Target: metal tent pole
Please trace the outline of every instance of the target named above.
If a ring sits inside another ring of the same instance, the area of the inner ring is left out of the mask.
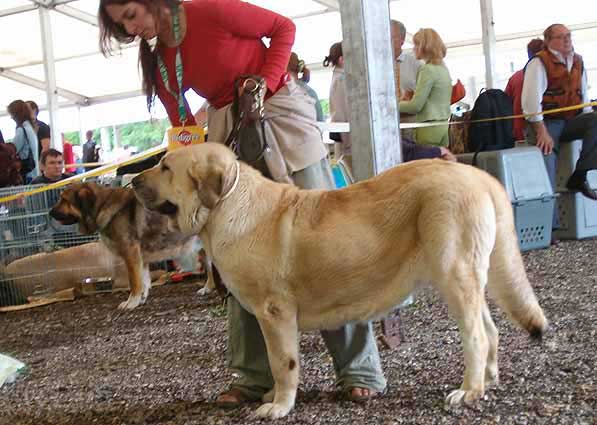
[[[370,177],[398,164],[403,160],[399,140],[399,118],[395,88],[394,68],[390,34],[390,17],[388,1],[372,0],[341,0],[340,7],[343,36],[343,50],[348,101],[351,108],[350,121],[354,175],[357,180],[362,180]]]
[[[496,40],[493,16],[492,0],[480,0],[482,31],[482,41],[485,60],[485,73],[486,77],[485,88],[494,88],[495,80],[496,47]]]
[[[40,7],[39,11],[42,42],[42,47],[44,63],[44,69],[46,86],[47,104],[50,118],[51,136],[51,147],[62,151],[62,143],[61,132],[58,123],[58,98],[56,82],[56,77],[53,45],[50,14],[49,10],[44,7]]]

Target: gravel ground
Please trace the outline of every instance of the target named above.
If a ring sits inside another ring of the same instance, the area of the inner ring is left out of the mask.
[[[98,295],[28,311],[0,315],[0,350],[26,363],[29,369],[13,383],[0,388],[0,424],[201,424],[241,424],[268,423],[252,417],[257,404],[225,411],[213,405],[214,396],[226,388],[233,377],[225,368],[226,323],[217,297],[202,299],[195,294],[200,283],[184,283],[153,289],[148,304],[128,313],[115,311],[125,294]],[[362,405],[337,400],[333,388],[331,361],[317,333],[304,334],[301,339],[302,367],[301,394],[294,410],[278,424],[314,424],[483,423],[596,424],[597,396],[595,342],[596,330],[597,239],[562,243],[556,247],[525,254],[526,268],[551,325],[542,345],[533,344],[525,333],[511,326],[500,312],[492,309],[500,334],[500,386],[487,391],[486,399],[469,408],[444,409],[443,400],[447,393],[461,383],[463,371],[462,357],[456,325],[434,292],[425,290],[417,296],[415,304],[404,311],[403,320],[406,342],[396,349],[381,351],[384,369],[390,386],[386,395]]]

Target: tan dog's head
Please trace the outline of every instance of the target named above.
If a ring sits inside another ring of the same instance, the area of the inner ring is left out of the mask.
[[[65,225],[70,225],[75,223],[79,223],[79,228],[82,234],[92,234],[97,230],[98,226],[96,220],[97,211],[95,207],[98,196],[98,185],[91,183],[74,183],[66,188],[61,194],[59,201],[53,207],[49,212],[50,216]]]
[[[157,211],[168,216],[170,225],[173,229],[186,234],[197,234],[206,224],[210,211],[214,209],[223,196],[231,190],[237,177],[237,167],[236,158],[233,152],[222,144],[214,143],[204,143],[174,150],[163,157],[159,164],[134,178],[132,182],[136,196],[148,209]]]

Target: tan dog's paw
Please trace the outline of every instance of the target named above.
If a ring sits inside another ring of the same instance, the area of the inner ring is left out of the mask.
[[[140,296],[128,296],[130,297],[126,301],[121,303],[118,307],[119,309],[124,310],[131,310],[137,307],[141,304],[143,303],[142,297]]]
[[[495,371],[493,370],[488,367],[487,366],[485,373],[485,388],[487,388],[491,386],[498,386],[499,384],[499,374],[496,367]]]
[[[281,418],[285,416],[289,413],[293,406],[287,406],[282,404],[270,403],[265,403],[256,410],[256,416],[260,418],[265,418],[276,419]]]
[[[468,391],[459,389],[453,391],[446,397],[445,404],[449,406],[458,406],[464,404],[472,404],[482,398],[484,394],[482,391]]]
[[[206,296],[214,292],[214,289],[208,284],[206,284],[196,292],[200,296]]]

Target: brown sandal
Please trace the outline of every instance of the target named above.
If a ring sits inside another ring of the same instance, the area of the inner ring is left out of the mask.
[[[380,395],[380,393],[376,391],[369,388],[363,387],[352,387],[342,392],[342,397],[344,400],[351,401],[357,403],[364,403]]]
[[[241,389],[236,387],[229,388],[229,390],[219,394],[215,401],[216,405],[223,408],[232,408],[237,407],[243,404],[254,402],[259,400],[250,397],[244,393],[243,393]]]

